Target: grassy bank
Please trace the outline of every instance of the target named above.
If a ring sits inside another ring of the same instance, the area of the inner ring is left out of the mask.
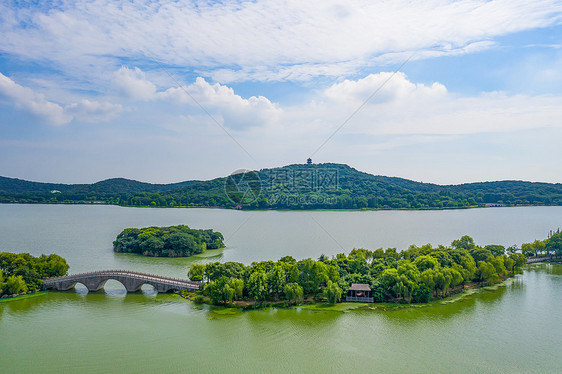
[[[49,292],[47,291],[41,291],[33,293],[22,295],[14,297],[9,297],[0,299],[0,303],[3,303],[8,302],[21,300],[36,297],[45,295]]]

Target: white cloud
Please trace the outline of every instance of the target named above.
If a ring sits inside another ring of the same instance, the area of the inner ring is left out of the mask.
[[[114,83],[120,92],[122,94],[133,99],[148,100],[154,97],[156,90],[156,86],[151,81],[147,80],[145,73],[137,67],[130,69],[124,66],[122,66],[119,70],[114,73]]]
[[[44,96],[35,92],[31,89],[20,85],[4,75],[0,72],[0,102],[14,106],[53,125],[62,125],[67,123],[73,118],[65,113],[63,108],[58,104],[46,100]]]
[[[278,120],[281,110],[269,100],[262,96],[255,96],[245,99],[234,93],[233,89],[227,86],[219,84],[210,84],[203,77],[198,77],[194,83],[183,87],[174,87],[158,93],[159,98],[198,107],[199,103],[204,108],[220,114],[224,118],[226,126],[233,127],[260,126],[270,122],[274,122]],[[197,104],[193,101],[196,100]]]
[[[333,85],[321,92],[311,101],[291,106],[282,106],[280,118],[276,123],[265,123],[260,127],[249,129],[237,134],[237,139],[250,146],[250,152],[258,157],[285,157],[290,160],[292,155],[301,154],[303,158],[314,153],[326,140],[333,136],[320,150],[316,156],[330,155],[326,159],[342,160],[368,158],[379,152],[387,152],[397,149],[406,149],[418,144],[437,143],[443,144],[466,137],[481,135],[500,139],[524,131],[551,131],[562,128],[562,97],[546,95],[510,95],[500,92],[491,92],[470,96],[461,96],[449,92],[444,85],[437,82],[425,84],[410,81],[405,74],[384,72],[355,80],[348,80]],[[369,102],[365,102],[391,75],[392,77]]]
[[[441,97],[447,93],[447,89],[441,83],[435,83],[430,86],[426,86],[423,84],[417,84],[409,81],[404,73],[383,72],[378,74],[371,74],[364,78],[357,80],[346,80],[340,83],[337,83],[329,87],[324,91],[324,95],[335,102],[341,103],[350,102],[355,105],[360,105],[373,95],[368,104],[372,105],[399,100],[405,101],[414,97],[427,97],[433,99]]]
[[[172,87],[158,91],[155,84],[148,80],[144,72],[137,67],[130,69],[122,66],[114,75],[114,82],[122,94],[128,98],[147,101],[161,101],[173,103],[179,106],[183,106],[195,115],[201,114],[207,111],[220,123],[232,128],[242,128],[250,126],[258,126],[278,120],[282,110],[264,96],[252,96],[246,99],[236,94],[232,88],[225,85],[208,83],[204,78],[199,77],[191,84],[180,87]]]
[[[452,135],[507,132],[548,127],[562,127],[562,97],[546,95],[531,96],[527,95],[510,95],[500,92],[490,92],[472,96],[461,96],[448,92],[445,86],[437,82],[428,85],[412,82],[402,73],[383,72],[379,74],[373,74],[358,80],[347,80],[333,85],[324,90],[315,101],[302,105],[284,109],[286,113],[285,123],[289,117],[299,126],[305,125],[311,132],[322,133],[327,136],[352,116],[338,133],[339,136],[352,135],[378,136],[389,135]],[[366,100],[376,92],[370,100]]]
[[[47,100],[44,95],[36,93],[31,88],[22,86],[18,84],[11,79],[0,73],[0,103],[8,105],[13,105],[19,109],[36,117],[49,124],[58,126],[66,124],[75,119],[88,122],[101,121],[106,121],[122,111],[122,105],[105,102],[101,102],[84,99],[76,103],[69,104],[64,107],[56,103]]]
[[[0,50],[23,59],[53,63],[70,75],[98,77],[120,65],[119,59],[154,59],[179,67],[195,68],[203,75],[226,81],[244,79],[265,80],[305,80],[319,75],[334,76],[355,72],[374,63],[403,60],[402,54],[415,54],[417,58],[466,53],[492,46],[494,37],[525,30],[559,24],[562,20],[562,4],[556,0],[431,0],[414,2],[405,0],[387,1],[360,0],[344,2],[336,0],[299,1],[295,0],[275,1],[260,0],[251,2],[227,1],[221,3],[179,2],[129,2],[119,5],[103,0],[78,1],[63,1],[53,10],[44,4],[19,8],[0,4],[0,31],[4,37],[0,41]]]
[[[110,119],[114,117],[123,110],[123,105],[106,102],[91,101],[87,99],[83,99],[79,102],[70,104],[65,107],[65,111],[78,120],[88,122],[108,121]]]

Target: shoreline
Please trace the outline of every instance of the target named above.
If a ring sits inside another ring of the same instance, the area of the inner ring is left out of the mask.
[[[499,208],[537,207],[560,207],[561,205],[525,204],[508,205],[500,207],[490,207],[479,205],[456,207],[436,207],[414,208],[377,208],[339,209],[320,208],[304,209],[292,209],[288,208],[278,209],[242,209],[214,206],[175,206],[123,205],[97,201],[95,202],[41,202],[37,203],[29,202],[0,202],[3,205],[64,205],[111,206],[127,208],[173,209],[175,208],[182,209],[206,209],[229,210],[250,212],[255,211],[259,211],[264,212],[268,211],[291,212],[299,211],[340,212],[385,211],[441,211],[492,208],[496,209]]]
[[[45,290],[41,290],[41,291],[30,293],[24,295],[20,295],[15,297],[10,297],[0,298],[0,303],[6,303],[8,302],[22,300],[46,295],[49,291]]]
[[[249,311],[256,311],[274,309],[301,309],[315,311],[346,312],[356,310],[387,311],[433,307],[455,303],[462,301],[468,297],[488,291],[495,291],[501,287],[507,287],[516,280],[516,277],[510,277],[490,285],[481,285],[473,284],[465,287],[457,292],[451,293],[444,297],[432,300],[427,303],[403,303],[387,302],[371,303],[349,302],[340,302],[333,304],[323,301],[315,301],[311,299],[300,304],[296,304],[292,305],[283,300],[258,303],[246,300],[224,305],[218,305],[212,304],[209,298],[205,297],[204,302],[198,302],[194,299],[201,294],[195,293],[177,293],[176,295],[185,300],[191,304],[199,306],[207,306],[212,311],[218,314],[234,314]]]

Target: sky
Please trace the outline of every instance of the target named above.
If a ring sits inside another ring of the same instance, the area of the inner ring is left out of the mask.
[[[118,176],[157,184],[225,176],[239,169],[257,169],[302,163],[311,156],[314,163],[343,163],[369,173],[442,184],[500,180],[523,180],[562,183],[562,1],[525,0],[323,1],[101,1],[6,1],[0,3],[0,175],[44,182],[89,183]]]

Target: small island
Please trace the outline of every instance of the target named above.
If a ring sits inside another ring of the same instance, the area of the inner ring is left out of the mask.
[[[562,233],[558,232],[543,241],[523,244],[521,249],[496,245],[477,246],[471,237],[465,236],[452,242],[450,246],[412,245],[406,250],[398,251],[394,248],[370,250],[364,249],[354,249],[347,255],[342,253],[329,258],[323,254],[318,260],[306,259],[298,261],[288,255],[276,262],[270,261],[255,262],[248,266],[238,262],[192,264],[188,273],[190,280],[205,283],[200,292],[183,294],[197,302],[248,308],[259,308],[265,306],[286,306],[305,303],[325,303],[334,304],[341,301],[402,304],[425,303],[462,292],[466,289],[490,285],[501,282],[521,272],[521,267],[534,259],[562,257]]]
[[[200,230],[191,228],[184,225],[165,227],[129,228],[124,229],[117,237],[113,243],[114,251],[120,253],[131,253],[155,257],[187,257],[202,253],[208,249],[218,249],[224,247],[223,236],[220,232],[216,232],[211,229]]]
[[[35,257],[27,253],[18,253],[2,252],[0,255],[0,294],[2,298],[21,296],[28,293],[34,293],[42,289],[43,283],[42,279],[50,277],[62,276],[66,274],[69,268],[65,259],[55,254],[45,255]]]

